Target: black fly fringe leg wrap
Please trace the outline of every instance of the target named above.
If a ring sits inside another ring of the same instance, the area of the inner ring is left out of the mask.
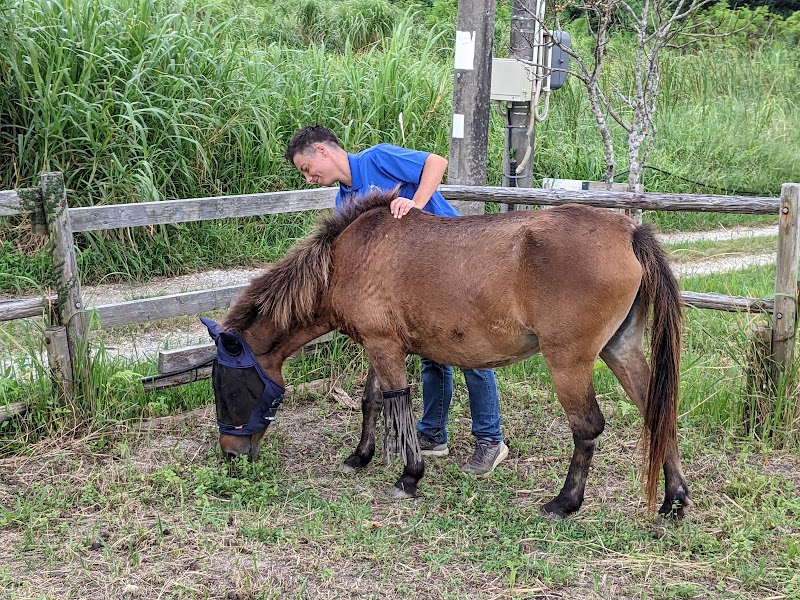
[[[418,464],[422,459],[415,427],[409,386],[404,389],[383,392],[383,409],[384,441],[383,445],[385,460],[388,463],[400,454],[404,465],[408,465],[409,460]]]

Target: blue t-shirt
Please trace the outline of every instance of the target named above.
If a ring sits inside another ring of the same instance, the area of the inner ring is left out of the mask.
[[[417,191],[423,167],[429,153],[404,148],[388,144],[380,144],[356,154],[348,154],[352,186],[349,188],[341,184],[336,197],[336,208],[338,212],[349,202],[364,196],[377,189],[391,191],[399,185],[399,196],[411,199]],[[439,216],[459,216],[459,214],[443,197],[439,192],[435,191],[429,202],[424,206],[423,210]]]

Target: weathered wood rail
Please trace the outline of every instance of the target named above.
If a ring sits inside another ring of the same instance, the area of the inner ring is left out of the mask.
[[[83,307],[72,236],[78,232],[328,209],[333,208],[336,189],[332,188],[76,208],[68,208],[61,173],[42,174],[40,187],[0,192],[0,216],[30,214],[35,231],[48,232],[53,250],[58,292],[43,297],[0,301],[0,321],[36,316],[48,311],[66,331],[65,347],[55,341],[49,351],[58,355],[53,363],[62,371],[74,371],[78,355],[78,341],[87,331],[86,313],[94,310],[99,325],[107,328],[225,309],[244,286],[233,286],[91,307]],[[717,294],[683,293],[684,304],[691,307],[729,311],[750,311],[771,314],[773,322],[772,353],[784,365],[791,358],[797,301],[798,215],[800,211],[800,184],[784,184],[780,198],[684,194],[662,194],[596,190],[576,190],[444,185],[439,188],[447,200],[462,202],[494,202],[503,204],[552,206],[575,203],[605,208],[779,215],[778,270],[775,299],[733,297]],[[169,374],[197,364],[213,354],[213,346],[208,344],[162,353],[159,358],[159,372]],[[180,384],[207,373],[200,372],[161,380],[155,387]]]
[[[97,317],[92,326],[109,328],[197,314],[210,311],[226,309],[234,298],[245,288],[246,284],[230,286],[129,301],[105,305],[89,306],[86,310],[95,312]],[[774,305],[774,300],[770,298],[751,298],[712,293],[700,293],[684,291],[682,295],[684,304],[689,307],[731,312],[772,312]],[[57,301],[57,294],[51,294],[43,298],[29,298],[18,300],[0,301],[0,322],[40,316]]]
[[[16,190],[9,190],[7,191],[0,191],[0,216],[9,216],[22,213],[21,201]]]
[[[595,190],[572,190],[506,187],[491,187],[442,185],[439,189],[448,201],[469,201],[508,204],[554,206],[573,203],[605,208],[695,212],[713,212],[733,214],[778,214],[781,198],[710,195],[645,193]]]

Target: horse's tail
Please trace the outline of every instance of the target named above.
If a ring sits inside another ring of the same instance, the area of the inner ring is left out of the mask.
[[[648,507],[652,510],[656,501],[660,473],[668,453],[674,448],[677,452],[677,422],[681,350],[682,300],[679,285],[670,267],[667,255],[657,241],[650,227],[645,225],[637,227],[633,234],[633,250],[643,269],[643,275],[639,293],[640,305],[645,314],[653,307],[653,319],[651,333],[651,347],[650,378],[645,401],[643,439],[647,449],[644,467]]]

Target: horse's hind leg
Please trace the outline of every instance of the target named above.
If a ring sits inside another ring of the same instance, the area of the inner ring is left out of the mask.
[[[356,449],[344,462],[342,466],[342,472],[351,473],[366,467],[372,459],[375,451],[376,429],[377,419],[381,412],[383,403],[381,390],[374,370],[371,366],[367,375],[362,401],[362,429],[360,441]]]
[[[562,488],[557,497],[543,505],[541,512],[546,516],[563,518],[578,510],[583,503],[586,480],[596,446],[596,438],[603,432],[605,421],[596,400],[592,379],[593,358],[580,361],[548,361],[553,378],[556,395],[566,413],[573,436],[574,449],[566,479]]]
[[[650,369],[646,361],[642,345],[646,321],[638,309],[638,300],[623,324],[601,352],[600,356],[613,372],[643,417],[645,413],[645,405],[650,374]],[[658,512],[661,516],[672,516],[681,519],[684,515],[684,510],[689,504],[688,487],[682,469],[676,445],[668,450],[663,468],[665,480],[665,500]]]

